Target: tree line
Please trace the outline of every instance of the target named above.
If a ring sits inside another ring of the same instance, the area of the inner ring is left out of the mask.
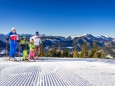
[[[105,58],[106,56],[105,52],[104,51],[99,49],[97,45],[97,41],[94,41],[92,49],[89,51],[88,50],[87,43],[85,41],[83,45],[82,44],[82,48],[81,52],[78,52],[77,48],[76,47],[73,53],[73,57],[76,58],[81,58],[79,57],[86,58]]]
[[[81,51],[78,52],[78,50],[76,46],[73,51],[74,52],[71,52],[67,49],[62,50],[59,48],[60,49],[54,48],[47,51],[42,51],[43,56],[48,57],[64,57],[69,58],[67,57],[76,58],[105,58],[106,56],[105,52],[102,50],[101,51],[97,45],[97,41],[94,41],[93,46],[91,50],[88,50],[88,46],[86,42],[83,43]],[[39,57],[41,54],[41,52],[39,52]]]

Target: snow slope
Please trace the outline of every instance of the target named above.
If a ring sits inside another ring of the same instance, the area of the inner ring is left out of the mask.
[[[67,58],[69,59],[62,58],[64,59],[58,58],[44,58],[41,60],[39,60],[35,62],[12,62],[0,61],[0,86],[115,86],[115,60],[111,60],[93,59],[73,59]]]

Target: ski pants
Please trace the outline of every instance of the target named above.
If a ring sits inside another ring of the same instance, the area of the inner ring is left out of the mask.
[[[30,51],[28,58],[31,59],[33,59],[35,54],[35,52],[34,51]]]
[[[36,46],[35,44],[35,56],[39,57],[38,56],[38,51],[40,51],[40,46]]]
[[[19,44],[15,43],[12,43],[11,41],[10,46],[10,57],[15,57],[16,53],[17,45]]]

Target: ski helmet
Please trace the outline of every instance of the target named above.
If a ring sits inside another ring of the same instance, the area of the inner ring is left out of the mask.
[[[12,27],[11,31],[16,30],[16,28],[14,27]]]
[[[26,36],[23,36],[21,37],[26,39]]]

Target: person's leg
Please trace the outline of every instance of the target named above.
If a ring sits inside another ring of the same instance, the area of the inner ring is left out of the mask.
[[[35,57],[38,57],[38,48],[39,50],[38,46],[35,46]]]
[[[25,54],[24,56],[24,60],[26,60],[27,59],[27,55]]]
[[[28,58],[31,59],[32,55],[32,52],[30,51]]]
[[[34,51],[33,53],[32,51],[32,59],[34,59],[35,55]]]
[[[13,45],[10,41],[10,58],[14,57],[13,56]]]
[[[13,44],[13,57],[17,56],[16,55],[17,43],[15,44]]]
[[[28,50],[26,50],[25,58],[27,61],[28,51]]]
[[[29,61],[30,59],[30,54],[29,52],[28,59]]]
[[[22,47],[23,56],[23,60],[25,60],[25,52],[23,48]]]
[[[27,60],[27,55],[25,55],[25,60]]]
[[[25,54],[23,52],[23,58],[21,59],[25,60]]]
[[[27,50],[25,50],[24,55],[24,60],[27,60]]]
[[[26,60],[27,58],[26,59],[27,54],[26,56],[26,50],[25,52],[26,45],[24,43],[22,46],[21,44],[23,55],[23,59]]]

